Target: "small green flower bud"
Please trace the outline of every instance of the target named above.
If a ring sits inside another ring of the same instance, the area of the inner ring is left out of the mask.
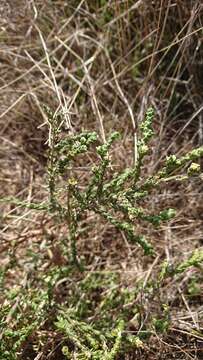
[[[68,180],[68,184],[71,186],[76,186],[77,184],[77,180],[75,178],[71,178]]]
[[[140,146],[139,149],[139,154],[143,156],[147,154],[149,149],[150,148],[146,145],[144,144]]]
[[[200,165],[196,163],[192,163],[188,169],[187,173],[188,173],[189,176],[197,174],[200,172]]]

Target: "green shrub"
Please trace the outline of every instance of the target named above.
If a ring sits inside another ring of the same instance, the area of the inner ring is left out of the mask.
[[[101,277],[94,277],[86,278],[83,272],[85,265],[81,263],[77,247],[78,232],[81,216],[91,211],[98,215],[116,228],[124,233],[128,241],[141,247],[145,255],[152,256],[156,253],[150,241],[145,238],[143,234],[136,233],[136,221],[149,222],[157,228],[162,222],[171,220],[176,214],[175,209],[167,208],[156,214],[150,214],[146,211],[146,207],[140,205],[145,198],[150,196],[151,191],[172,179],[179,181],[185,180],[199,173],[200,167],[196,162],[203,154],[203,147],[195,149],[179,158],[172,154],[166,158],[161,169],[146,178],[142,174],[143,161],[150,152],[149,142],[154,134],[153,129],[154,110],[150,108],[139,128],[139,140],[137,144],[137,160],[134,166],[123,170],[111,176],[111,167],[112,163],[111,152],[115,141],[119,140],[120,134],[113,132],[105,144],[99,144],[99,138],[95,132],[86,132],[61,139],[60,134],[60,124],[63,119],[61,114],[56,115],[47,109],[50,129],[49,138],[49,151],[47,171],[47,177],[48,199],[41,203],[28,203],[14,198],[4,199],[0,201],[9,201],[20,206],[40,211],[44,211],[57,218],[61,224],[66,224],[71,253],[68,266],[53,268],[49,273],[42,276],[43,281],[39,285],[42,289],[40,295],[32,290],[32,284],[28,294],[24,289],[22,294],[10,296],[6,293],[8,304],[2,307],[0,315],[1,330],[1,355],[6,359],[16,359],[17,353],[32,333],[44,323],[54,309],[56,315],[52,322],[52,327],[63,334],[62,351],[68,360],[73,357],[79,359],[114,359],[123,349],[122,343],[130,347],[142,347],[141,337],[126,334],[124,330],[127,326],[129,316],[139,315],[139,307],[129,307],[135,296],[140,290],[138,285],[131,290],[121,290],[116,284],[116,278],[109,276],[108,281]],[[79,301],[80,295],[72,289],[68,304],[59,307],[54,298],[54,287],[58,280],[64,276],[64,271],[69,275],[78,272],[82,278],[78,283],[78,291],[83,295]],[[171,269],[168,263],[164,262],[156,283],[152,284],[150,291],[152,296],[167,276],[177,276],[192,266],[198,266],[203,262],[202,251],[197,250],[188,259]],[[72,169],[79,156],[84,156],[90,149],[95,152],[98,160],[91,170],[88,185],[81,190],[79,180]],[[93,323],[87,320],[88,316],[93,314],[95,309],[89,304],[93,291],[108,287],[109,291],[107,295],[102,295],[99,301],[101,315],[98,322]],[[162,317],[154,316],[151,321],[154,330],[162,333],[166,332],[169,326],[168,307]],[[5,271],[1,270],[1,287],[3,287]],[[22,310],[25,306],[28,313],[24,320]],[[15,319],[14,325],[8,325],[9,317]],[[18,297],[19,306],[15,306],[16,296]],[[150,333],[151,329],[144,329],[143,332]],[[184,173],[179,173],[184,167]],[[66,344],[71,343],[71,348]]]

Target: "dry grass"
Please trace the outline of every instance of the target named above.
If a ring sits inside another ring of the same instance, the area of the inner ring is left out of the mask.
[[[1,47],[0,52],[0,136],[1,140],[0,153],[1,163],[0,196],[15,196],[28,201],[42,201],[46,195],[45,170],[46,166],[49,130],[43,105],[47,105],[54,110],[63,110],[65,115],[62,130],[64,136],[68,133],[77,133],[85,129],[95,130],[100,134],[101,142],[105,140],[113,129],[122,132],[122,141],[115,146],[112,155],[118,168],[129,167],[136,159],[136,129],[147,107],[152,105],[156,111],[155,128],[157,136],[152,145],[151,155],[146,164],[145,173],[150,173],[160,166],[165,155],[173,153],[180,155],[203,143],[203,114],[202,97],[203,51],[202,46],[203,20],[203,9],[201,1],[184,0],[94,1],[5,0],[0,3],[0,24]],[[158,230],[143,227],[139,230],[146,233],[154,245],[157,253],[156,260],[143,259],[142,252],[129,244],[122,234],[118,234],[113,228],[103,223],[90,213],[82,220],[78,247],[87,264],[87,273],[99,270],[120,273],[120,286],[131,287],[141,279],[155,279],[161,263],[166,256],[172,265],[187,257],[194,249],[203,245],[203,205],[202,180],[193,179],[186,184],[171,183],[161,192],[153,194],[146,206],[150,210],[172,207],[178,208],[178,216]],[[144,348],[125,355],[125,359],[201,359],[203,355],[203,310],[202,273],[190,268],[178,282],[171,280],[166,282],[154,302],[146,298],[135,299],[147,314],[160,312],[159,298],[169,304],[171,309],[171,323],[167,336],[155,335]],[[26,279],[30,270],[29,260],[30,252],[40,254],[40,272],[54,264],[64,264],[58,246],[66,234],[66,229],[53,221],[48,215],[40,215],[31,210],[23,210],[17,206],[7,204],[2,207],[1,224],[0,266],[5,266],[10,260],[9,253],[13,253],[17,266],[8,272],[6,288],[19,286],[22,279]],[[86,163],[78,164],[78,174],[83,184],[88,182],[88,169],[94,162],[94,154],[90,154]],[[188,290],[193,278],[199,286],[199,293],[192,296]],[[48,346],[57,347],[61,340],[50,333]],[[30,355],[29,359],[50,359],[44,349],[41,353]],[[59,351],[53,352],[54,359],[63,359]],[[131,331],[137,331],[137,325],[133,323]],[[24,352],[23,360],[28,358]]]

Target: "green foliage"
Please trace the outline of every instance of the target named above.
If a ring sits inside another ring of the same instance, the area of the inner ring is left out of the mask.
[[[201,294],[202,290],[200,285],[201,283],[200,284],[200,279],[196,278],[198,277],[193,276],[190,280],[187,287],[188,292],[189,296],[193,297],[197,296],[201,296]]]
[[[47,313],[49,305],[47,292],[40,289],[33,290],[32,288],[28,293],[22,287],[17,289],[12,289],[6,294],[7,302],[1,307],[0,314],[0,336],[1,340],[0,347],[0,358],[16,360],[20,352],[21,347],[33,332],[43,323]]]
[[[199,165],[193,162],[203,155],[203,147],[194,149],[187,154],[178,159],[174,154],[166,158],[164,166],[155,174],[144,179],[142,175],[143,160],[148,153],[150,148],[148,144],[154,133],[152,127],[152,123],[154,115],[153,109],[149,108],[146,113],[145,119],[140,125],[140,139],[138,140],[137,149],[138,156],[137,163],[131,168],[125,169],[119,173],[115,173],[113,179],[109,181],[108,172],[111,162],[110,150],[114,143],[120,137],[117,132],[112,133],[106,143],[98,146],[94,150],[98,157],[98,164],[94,165],[92,169],[92,175],[85,190],[81,191],[76,176],[72,176],[71,169],[80,154],[84,154],[99,141],[96,132],[87,132],[77,135],[69,136],[64,139],[60,139],[60,130],[61,114],[53,114],[49,109],[47,110],[50,128],[50,136],[49,141],[50,147],[48,165],[48,177],[49,201],[41,204],[27,204],[16,199],[9,199],[17,204],[33,209],[50,211],[59,217],[60,221],[65,221],[69,230],[69,237],[71,248],[72,262],[82,269],[82,267],[78,259],[76,244],[78,224],[81,214],[90,211],[94,212],[102,217],[108,222],[114,225],[119,231],[123,231],[130,242],[140,245],[143,249],[146,255],[153,255],[154,251],[152,246],[142,234],[136,234],[136,222],[139,220],[150,222],[153,226],[159,226],[161,222],[171,220],[175,215],[175,209],[165,209],[158,214],[148,214],[145,209],[139,205],[139,201],[150,195],[150,191],[162,182],[169,181],[172,175],[176,179],[184,179],[199,172]],[[186,174],[181,176],[173,174],[192,161]],[[65,183],[61,183],[61,176],[65,179]]]
[[[169,326],[169,324],[168,320],[163,319],[165,318],[161,319],[158,319],[154,318],[153,320],[153,324],[155,328],[156,332],[160,333],[164,333],[168,330]]]
[[[189,258],[176,267],[175,272],[177,274],[184,272],[187,269],[192,266],[197,267],[199,267],[203,261],[203,250],[198,250],[198,249],[193,252],[193,253]]]
[[[163,304],[162,307],[162,317],[157,318],[153,318],[153,319],[152,323],[156,331],[156,332],[161,333],[166,333],[169,328],[170,322],[169,313],[169,309],[167,305],[165,304]]]
[[[155,226],[159,226],[161,222],[171,220],[175,215],[175,209],[165,209],[158,214],[147,214],[145,209],[139,206],[139,201],[149,195],[151,189],[158,186],[161,182],[170,180],[171,175],[191,161],[197,160],[203,153],[203,147],[193,150],[178,160],[175,155],[167,156],[164,167],[154,175],[144,179],[142,175],[143,160],[149,152],[149,147],[148,143],[154,134],[152,127],[154,112],[152,108],[149,108],[146,113],[145,119],[140,125],[140,139],[138,140],[137,149],[138,156],[137,163],[131,169],[125,169],[119,173],[114,174],[113,180],[109,180],[108,174],[108,170],[111,164],[110,150],[114,143],[119,137],[118,133],[112,133],[106,143],[95,147],[95,151],[98,157],[98,164],[92,168],[92,175],[90,179],[89,184],[85,190],[81,191],[76,177],[70,175],[70,169],[74,162],[80,154],[86,153],[91,146],[98,142],[97,134],[93,132],[89,132],[67,137],[66,139],[60,140],[58,136],[59,130],[59,124],[61,120],[61,115],[55,116],[49,112],[49,120],[51,128],[51,137],[48,169],[49,179],[49,188],[50,198],[49,209],[57,214],[67,222],[69,229],[69,235],[71,246],[72,260],[78,266],[80,266],[77,257],[76,243],[78,223],[81,213],[92,211],[98,214],[116,227],[119,231],[123,231],[130,242],[139,244],[143,248],[145,255],[152,255],[154,252],[152,246],[142,234],[136,234],[136,221],[141,220],[149,222]],[[197,172],[200,168],[192,162],[189,168],[188,173],[184,178]],[[66,184],[59,190],[58,184],[60,175],[66,176]],[[66,199],[65,201],[60,198]]]
[[[180,274],[181,274],[188,269],[192,267],[196,267],[197,268],[201,267],[201,266],[203,262],[203,250],[201,249],[196,249],[192,254],[191,256],[186,259],[186,260],[181,262],[175,266],[173,268],[166,260],[162,263],[161,270],[159,276],[159,282],[163,281],[163,280],[169,276],[174,276]]]
[[[94,329],[94,327],[84,322],[75,320],[75,317],[72,318],[69,314],[63,312],[63,316],[59,316],[55,324],[57,329],[64,333],[69,341],[71,341],[75,347],[74,352],[74,357],[77,359],[88,359],[97,360],[101,359],[110,360],[114,360],[119,352],[122,339],[122,332],[124,328],[124,321],[120,321],[116,327],[112,331],[107,334],[103,334],[99,331]],[[63,354],[67,356],[70,360],[73,356],[69,350],[67,346],[63,348]],[[110,350],[107,344],[107,341],[112,344]]]
[[[146,156],[151,152],[149,143],[153,135],[153,123],[154,111],[150,108],[147,112],[145,118],[139,127],[139,139],[137,145],[137,160],[135,165],[112,175],[112,168],[113,158],[111,151],[115,143],[120,137],[119,133],[113,132],[105,143],[101,144],[96,132],[87,132],[62,138],[60,131],[62,115],[53,113],[47,109],[50,130],[49,137],[49,151],[47,169],[47,178],[48,198],[41,203],[28,203],[19,199],[13,198],[1,199],[19,206],[37,211],[45,211],[67,228],[67,237],[69,241],[70,256],[65,266],[51,267],[43,273],[35,275],[35,283],[30,283],[27,290],[24,286],[5,292],[6,303],[0,309],[1,340],[0,351],[1,358],[12,360],[16,360],[24,345],[36,331],[43,331],[44,323],[48,318],[51,324],[52,331],[62,334],[61,348],[64,355],[67,359],[96,359],[113,360],[123,353],[124,348],[143,347],[142,337],[151,335],[150,326],[157,332],[166,333],[170,325],[169,310],[167,306],[163,306],[161,314],[153,314],[149,318],[151,325],[145,327],[139,335],[126,332],[129,319],[137,318],[139,323],[143,309],[135,304],[135,300],[140,292],[145,292],[151,299],[155,298],[160,285],[169,276],[174,277],[182,273],[192,266],[199,267],[203,261],[203,250],[197,250],[186,260],[172,267],[165,260],[156,281],[152,282],[148,281],[143,288],[143,282],[137,283],[131,288],[120,288],[120,277],[114,273],[91,272],[87,274],[78,254],[77,247],[79,232],[80,218],[91,211],[114,226],[119,232],[123,232],[127,240],[132,244],[138,245],[144,250],[144,254],[150,256],[155,254],[152,244],[141,234],[136,231],[137,222],[149,223],[156,227],[174,218],[176,211],[172,208],[166,208],[154,214],[149,212],[143,204],[143,199],[150,198],[151,191],[162,183],[172,180],[184,180],[199,173],[200,167],[196,162],[203,154],[203,147],[193,150],[179,158],[172,154],[166,158],[161,169],[151,176],[144,177],[142,169]],[[81,186],[79,179],[74,171],[75,161],[84,161],[85,155],[91,150],[96,156],[96,161],[90,172],[87,187]],[[76,279],[68,293],[68,299],[64,299],[60,307],[55,297],[58,284],[65,279],[70,278]],[[4,289],[7,267],[0,271],[0,286]],[[39,342],[34,345],[38,350],[43,346],[42,335]],[[15,253],[9,266],[15,266]],[[35,267],[40,263],[37,256]],[[185,173],[179,175],[183,168]]]

